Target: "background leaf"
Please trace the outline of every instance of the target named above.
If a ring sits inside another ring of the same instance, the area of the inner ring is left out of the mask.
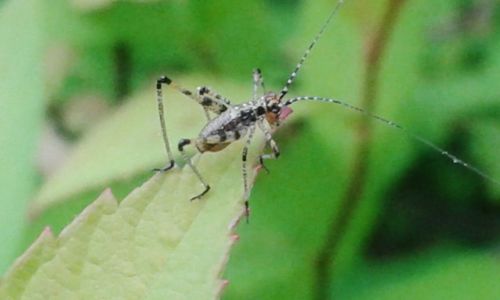
[[[10,1],[0,6],[0,67],[1,71],[0,90],[0,110],[2,114],[0,121],[0,179],[1,184],[0,193],[0,235],[5,242],[4,246],[0,250],[0,271],[5,270],[9,264],[19,253],[17,246],[21,239],[21,234],[25,225],[25,211],[27,202],[32,195],[37,183],[36,170],[32,168],[35,161],[37,140],[41,131],[43,116],[43,83],[41,78],[42,72],[41,66],[42,32],[40,28],[40,8],[36,1]],[[22,27],[24,31],[20,33],[12,29]]]

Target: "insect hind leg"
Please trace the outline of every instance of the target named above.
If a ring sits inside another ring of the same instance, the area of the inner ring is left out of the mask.
[[[193,140],[189,139],[181,139],[178,144],[178,149],[181,153],[188,166],[190,167],[195,174],[199,181],[201,182],[205,189],[199,194],[195,196],[190,199],[191,201],[202,198],[210,189],[210,186],[209,186],[201,175],[198,169],[192,164],[191,160],[188,156],[184,150],[184,147],[188,145],[193,144]]]
[[[166,76],[162,76],[157,79],[156,85],[158,110],[163,140],[167,157],[167,163],[164,167],[152,169],[155,171],[160,171],[164,172],[169,170],[174,167],[175,163],[173,157],[172,151],[170,147],[165,120],[163,94],[163,90],[162,88],[164,84],[172,88],[197,102],[204,108],[207,119],[210,121],[210,116],[208,112],[209,110],[219,114],[224,111],[230,106],[230,102],[225,98],[205,87],[198,88],[198,93],[194,93],[178,85]],[[204,96],[205,92],[210,97]]]
[[[162,90],[162,84],[170,84],[171,80],[165,76],[161,76],[157,81],[156,85],[158,110],[161,128],[162,132],[162,136],[167,156],[168,163],[162,168],[156,168],[152,171],[160,171],[164,172],[169,170],[174,167],[175,164],[169,142],[166,127],[164,113],[163,95]]]
[[[248,181],[248,177],[247,160],[248,150],[252,140],[255,130],[255,126],[253,126],[249,129],[249,133],[244,147],[242,151],[242,172],[244,187],[244,196],[245,214],[248,223],[249,213],[249,202],[248,200],[250,195],[250,191]]]

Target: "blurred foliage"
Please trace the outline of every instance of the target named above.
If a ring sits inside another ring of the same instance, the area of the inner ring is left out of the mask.
[[[8,241],[0,255],[3,270],[22,252],[46,224],[59,230],[108,185],[121,198],[151,175],[148,170],[162,162],[162,149],[155,109],[153,84],[156,76],[164,71],[188,88],[208,84],[236,103],[247,100],[251,94],[251,69],[261,67],[268,88],[279,89],[336,1],[200,1],[196,0],[126,1],[55,0],[21,4],[10,0],[0,5],[1,41],[0,61],[5,79],[0,84],[1,125],[2,189],[0,196],[3,212],[11,217],[0,233]],[[335,298],[494,299],[500,294],[495,284],[500,279],[498,253],[500,230],[500,186],[463,169],[437,153],[374,121],[365,182],[357,188],[362,193],[337,248],[332,253],[330,292]],[[500,162],[497,156],[500,130],[500,6],[495,0],[406,0],[398,15],[383,54],[373,110],[439,145],[499,180]],[[356,148],[362,138],[356,129],[363,116],[326,104],[305,103],[294,106],[295,112],[275,136],[282,152],[280,160],[269,162],[270,176],[260,175],[253,191],[251,224],[239,226],[241,238],[232,253],[225,277],[230,280],[224,299],[309,299],[317,295],[318,254],[335,229],[330,224],[343,214],[344,195],[352,180]],[[302,69],[292,93],[334,97],[359,106],[362,102],[367,64],[366,52],[391,1],[367,1],[348,0]],[[54,127],[62,140],[73,147],[68,159],[48,177],[33,164],[36,143],[45,144],[41,126]],[[203,113],[176,94],[167,92],[168,122],[174,140],[194,135],[203,122]],[[99,114],[83,105],[76,110],[87,123],[76,127],[68,119],[74,103],[105,103]],[[30,208],[39,214],[23,229],[22,213],[31,194],[34,201]],[[42,108],[47,112],[45,126],[40,119]],[[38,67],[42,56],[44,77]]]
[[[37,11],[40,6],[33,1],[2,3],[0,14],[0,110],[3,114],[0,118],[0,163],[1,167],[0,176],[0,234],[7,247],[0,247],[0,269],[5,270],[19,253],[16,249],[22,240],[21,232],[25,227],[25,213],[28,202],[34,190],[40,181],[35,166],[35,156],[37,140],[40,133],[43,121],[43,114],[42,69],[41,65],[42,49],[42,32],[39,27],[39,15]],[[23,32],[17,32],[11,28],[24,27]]]

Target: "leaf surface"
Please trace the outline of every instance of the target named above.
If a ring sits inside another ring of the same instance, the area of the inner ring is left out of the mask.
[[[135,190],[119,204],[108,189],[56,237],[47,229],[24,255],[19,259],[8,273],[0,288],[0,299],[102,299],[112,297],[119,299],[215,299],[225,283],[218,278],[227,259],[227,253],[235,238],[231,232],[242,213],[241,151],[242,143],[235,143],[219,153],[209,153],[193,158],[212,188],[201,201],[188,201],[191,197],[202,191],[202,187],[190,169],[174,169],[166,173],[156,174],[141,187]],[[249,150],[253,158],[263,144],[261,135]],[[252,168],[249,173],[253,177],[255,173]]]

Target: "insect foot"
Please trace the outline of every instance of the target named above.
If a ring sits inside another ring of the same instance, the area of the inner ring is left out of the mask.
[[[168,164],[161,168],[154,168],[153,171],[156,172],[165,172],[171,169],[175,166],[175,162],[172,160],[170,160]]]
[[[191,198],[190,201],[201,199],[210,189],[210,186],[208,185],[206,185],[205,190],[201,193],[198,195]]]

